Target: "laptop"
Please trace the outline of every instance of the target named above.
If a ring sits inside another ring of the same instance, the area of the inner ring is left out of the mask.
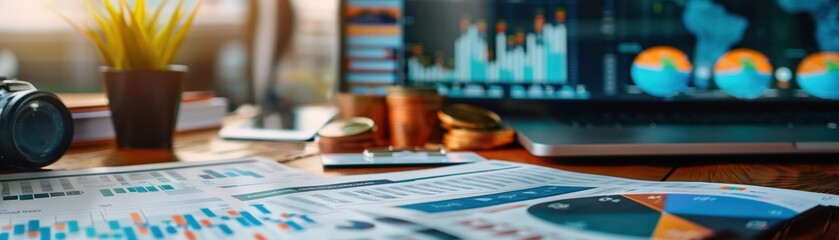
[[[344,91],[362,94],[383,94],[387,85],[433,85],[452,102],[462,102],[485,107],[500,113],[505,122],[517,130],[519,142],[535,156],[584,156],[631,155],[839,153],[839,25],[829,13],[839,11],[838,1],[742,0],[623,1],[619,0],[344,0],[341,6],[341,86]]]

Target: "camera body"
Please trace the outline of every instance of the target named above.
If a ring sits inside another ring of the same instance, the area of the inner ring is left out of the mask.
[[[73,121],[68,109],[57,96],[51,93],[37,90],[33,85],[27,82],[16,80],[10,80],[0,77],[0,168],[38,168],[54,163],[66,152],[72,142],[73,132]]]

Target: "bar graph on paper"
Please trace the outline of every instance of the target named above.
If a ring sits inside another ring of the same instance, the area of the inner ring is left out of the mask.
[[[0,201],[9,203],[17,201],[42,201],[50,199],[77,199],[91,193],[107,197],[129,196],[139,194],[147,195],[156,193],[161,194],[174,195],[187,194],[201,192],[196,186],[201,184],[218,185],[238,184],[244,181],[269,181],[267,175],[272,172],[286,171],[286,169],[257,161],[241,161],[225,163],[199,164],[170,170],[165,167],[108,173],[86,173],[18,179],[0,181]]]
[[[124,239],[130,240],[140,239],[272,239],[276,236],[282,236],[286,233],[303,232],[309,227],[318,226],[318,222],[308,215],[288,213],[272,210],[267,206],[260,204],[254,204],[242,209],[211,207],[195,208],[191,210],[175,209],[164,209],[128,211],[121,211],[112,213],[98,212],[75,216],[71,215],[36,219],[18,218],[0,221],[0,240],[13,239]]]
[[[566,14],[564,9],[560,8],[554,12],[552,20],[548,20],[544,13],[540,11],[529,22],[533,26],[526,26],[533,32],[525,32],[524,27],[513,26],[502,20],[495,22],[494,44],[490,44],[487,23],[482,20],[462,19],[460,23],[461,33],[456,39],[452,39],[454,50],[453,56],[448,57],[431,49],[425,49],[423,43],[413,43],[412,56],[407,59],[408,79],[413,82],[442,83],[450,82],[523,83],[568,84],[568,29],[565,22]]]
[[[203,179],[213,179],[228,178],[244,177],[261,178],[265,177],[261,175],[252,171],[249,171],[236,168],[226,168],[224,172],[220,172],[210,169],[202,170],[205,174],[198,175]]]

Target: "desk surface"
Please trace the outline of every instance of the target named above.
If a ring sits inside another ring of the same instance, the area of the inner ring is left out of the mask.
[[[547,166],[572,171],[655,181],[701,181],[745,184],[839,194],[839,156],[822,156],[808,155],[800,156],[681,157],[585,158],[540,158],[532,156],[522,148],[514,146],[505,149],[478,152],[487,159],[500,159]],[[413,170],[423,168],[367,168],[325,169],[321,166],[316,147],[312,144],[265,142],[234,141],[220,140],[216,129],[177,134],[175,142],[175,153],[141,150],[116,151],[113,143],[73,147],[60,161],[48,167],[48,169],[76,169],[107,166],[116,166],[177,161],[195,161],[241,157],[254,155],[277,159],[291,166],[324,176],[331,176]],[[805,222],[794,222],[778,234],[778,238],[839,239],[839,210],[832,210],[809,219]]]

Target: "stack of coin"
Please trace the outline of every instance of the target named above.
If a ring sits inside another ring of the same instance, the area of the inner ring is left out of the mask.
[[[507,145],[515,141],[515,131],[503,125],[501,119],[497,114],[485,109],[463,104],[455,104],[443,108],[438,114],[442,126],[446,131],[443,137],[443,142],[446,148],[452,150],[483,150],[495,148]]]
[[[387,105],[384,96],[366,95],[361,95],[346,93],[340,93],[335,97],[335,102],[339,109],[338,119],[347,119],[357,117],[364,117],[372,119],[375,122],[376,126],[384,126],[374,133],[374,137],[378,146],[387,146],[389,142],[388,119],[387,110]]]
[[[441,108],[444,101],[444,97],[438,95],[436,89],[431,87],[392,87],[388,89],[388,94],[386,99],[389,109],[389,118],[391,138],[391,146],[398,148],[406,148],[410,147],[423,146],[430,142],[440,141],[440,134],[437,113]]]
[[[351,119],[337,120],[332,122],[323,127],[318,133],[318,144],[322,153],[360,153],[369,148],[375,147],[376,143],[374,135],[377,129],[374,120],[367,118],[349,118]]]

